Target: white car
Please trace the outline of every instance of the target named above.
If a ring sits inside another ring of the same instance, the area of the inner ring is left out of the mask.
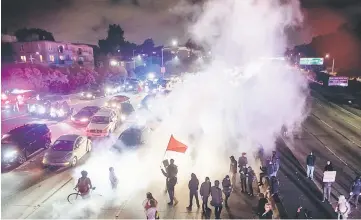
[[[106,108],[102,108],[93,116],[91,120],[86,129],[86,133],[88,137],[104,137],[108,136],[115,131],[119,122],[119,118],[120,118],[116,110]]]

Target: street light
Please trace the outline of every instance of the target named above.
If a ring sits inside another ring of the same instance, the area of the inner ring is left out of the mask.
[[[175,39],[173,39],[172,42],[172,46],[176,47],[178,45],[178,41]]]
[[[335,60],[333,57],[332,66],[331,72],[333,75],[334,72]],[[330,58],[330,54],[328,52],[325,56],[326,59]]]
[[[110,63],[111,66],[117,66],[118,64],[119,63],[115,60],[111,60]]]

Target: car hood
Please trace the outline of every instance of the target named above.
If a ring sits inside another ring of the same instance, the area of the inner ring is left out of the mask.
[[[49,160],[62,159],[68,156],[68,155],[72,155],[73,152],[71,151],[58,151],[50,150],[45,153],[45,158]]]
[[[109,127],[111,125],[109,124],[100,124],[90,123],[87,128],[89,130],[94,129],[103,130]]]

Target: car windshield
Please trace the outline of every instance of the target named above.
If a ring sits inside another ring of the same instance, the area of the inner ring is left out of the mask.
[[[91,123],[100,124],[108,124],[110,122],[110,118],[106,116],[94,116],[91,121]]]
[[[129,129],[125,131],[120,135],[119,140],[123,142],[125,146],[136,146],[141,144],[141,131],[138,129]]]
[[[72,151],[73,149],[73,145],[74,141],[64,140],[58,140],[53,144],[52,149],[52,150],[57,151]]]

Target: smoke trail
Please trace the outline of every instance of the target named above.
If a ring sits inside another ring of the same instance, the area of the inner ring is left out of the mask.
[[[233,155],[237,158],[243,152],[247,152],[252,165],[252,155],[260,143],[270,152],[274,147],[274,143],[283,125],[291,128],[302,123],[306,115],[304,110],[307,93],[307,81],[299,72],[288,67],[282,61],[276,62],[261,58],[282,56],[287,40],[283,30],[299,24],[302,20],[298,1],[228,0],[217,1],[213,0],[205,3],[201,14],[190,28],[190,32],[194,39],[212,49],[213,61],[205,66],[202,72],[186,76],[183,83],[177,84],[170,95],[154,101],[151,115],[138,113],[149,121],[158,121],[154,118],[160,119],[155,130],[149,133],[145,146],[138,150],[115,154],[108,149],[111,143],[100,143],[90,159],[75,171],[74,177],[78,178],[81,170],[86,169],[103,197],[103,201],[98,201],[99,207],[112,200],[114,205],[120,204],[138,192],[144,193],[151,188],[153,191],[161,191],[164,187],[164,178],[159,169],[170,134],[190,147],[185,154],[167,152],[167,158],[174,158],[179,167],[178,182],[186,182],[193,171],[201,181],[206,176],[217,179],[227,174],[229,167],[228,156]],[[111,191],[107,172],[110,166],[114,167],[121,184],[120,188],[115,192]]]

